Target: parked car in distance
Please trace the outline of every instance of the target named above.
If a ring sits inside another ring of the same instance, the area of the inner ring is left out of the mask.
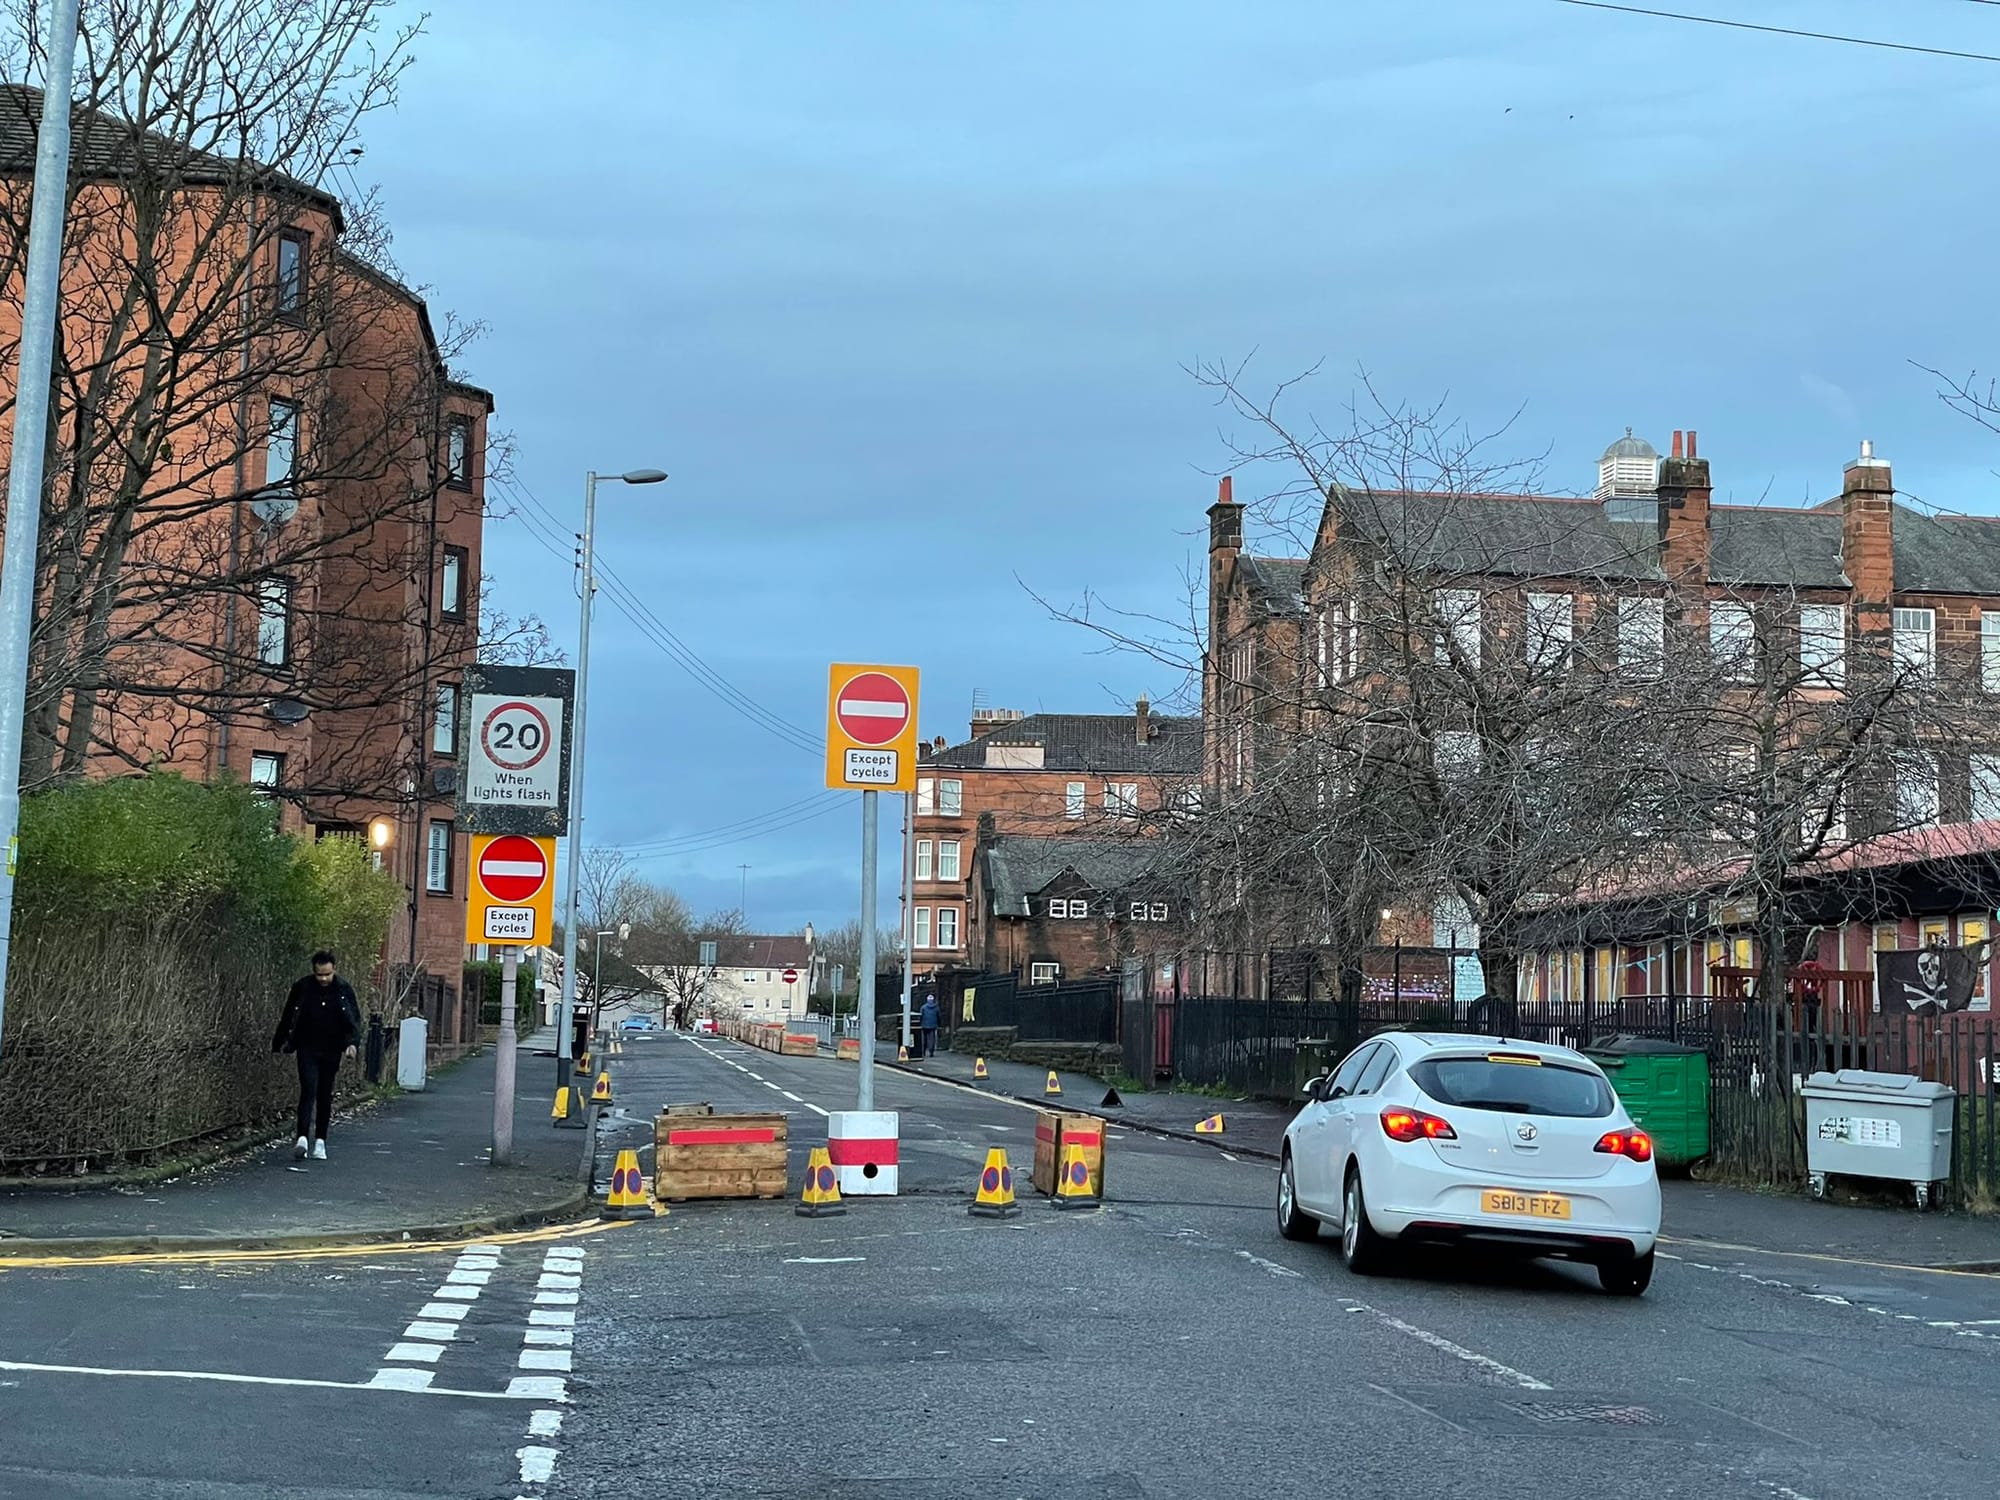
[[[622,1025],[622,1030],[646,1032],[660,1030],[659,1024],[655,1019],[649,1016],[634,1016],[625,1020]]]
[[[1448,1246],[1488,1254],[1568,1259],[1593,1265],[1606,1292],[1635,1296],[1644,1293],[1652,1276],[1662,1206],[1651,1139],[1633,1123],[1599,1068],[1568,1047],[1450,1034],[1392,1033],[1364,1041],[1335,1070],[1307,1084],[1302,1109],[1285,1131],[1278,1186],[1278,1228],[1287,1239],[1312,1239],[1322,1224],[1340,1231],[1342,1259],[1354,1273],[1385,1270],[1398,1246]]]

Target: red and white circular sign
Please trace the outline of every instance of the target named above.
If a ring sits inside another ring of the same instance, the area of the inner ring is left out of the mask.
[[[788,967],[783,972],[782,976],[783,982],[789,985],[795,984],[799,977],[798,971],[794,968]]]
[[[530,901],[541,891],[549,877],[548,863],[540,846],[532,838],[510,835],[494,839],[482,852],[477,865],[477,876],[483,889],[497,902],[518,903]]]
[[[911,717],[911,699],[905,688],[893,678],[878,672],[864,672],[852,678],[840,689],[835,706],[836,720],[841,730],[856,742],[874,747],[895,741],[904,731]]]

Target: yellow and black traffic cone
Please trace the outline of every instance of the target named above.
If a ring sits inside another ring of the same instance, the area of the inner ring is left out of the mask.
[[[988,1079],[988,1071],[986,1062],[983,1056],[976,1056],[972,1076],[975,1081],[982,1081]]]
[[[1055,1207],[1062,1209],[1096,1208],[1102,1203],[1082,1147],[1073,1145],[1065,1147],[1053,1201]]]
[[[580,1094],[570,1086],[562,1085],[557,1089],[551,1115],[552,1125],[560,1129],[586,1129]]]
[[[990,1149],[980,1176],[975,1199],[967,1211],[975,1217],[1008,1218],[1018,1215],[1021,1210],[1014,1193],[1012,1172],[1004,1149]]]
[[[552,1122],[560,1126],[566,1122],[569,1112],[569,1097],[570,1091],[567,1086],[559,1086],[556,1092],[551,1113]]]
[[[1220,1113],[1216,1113],[1197,1122],[1194,1128],[1196,1134],[1224,1134],[1224,1116]]]
[[[897,1062],[908,1062],[910,1058],[909,1052],[907,1046],[899,1045],[897,1055]]]
[[[1050,1070],[1047,1075],[1045,1090],[1045,1097],[1060,1097],[1063,1091],[1057,1074],[1055,1070]]]
[[[591,1096],[591,1103],[596,1105],[611,1106],[614,1102],[609,1071],[598,1072]]]
[[[795,1209],[799,1216],[814,1218],[835,1216],[846,1212],[837,1184],[837,1178],[826,1147],[819,1147],[810,1152],[801,1199]]]
[[[578,1076],[589,1077],[591,1070],[591,1058],[589,1052],[585,1051],[579,1054],[575,1061],[575,1072]]]
[[[617,1156],[606,1206],[602,1217],[612,1219],[633,1219],[654,1217],[654,1210],[646,1191],[646,1186],[635,1150],[621,1150]]]

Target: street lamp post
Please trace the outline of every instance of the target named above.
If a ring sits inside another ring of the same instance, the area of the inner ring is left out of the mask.
[[[577,673],[573,710],[570,797],[561,997],[558,1024],[556,1072],[558,1092],[571,1086],[572,1032],[576,995],[577,925],[579,919],[581,843],[584,822],[585,740],[588,698],[590,636],[595,587],[594,536],[597,472],[587,474],[581,552],[582,580]],[[601,477],[630,486],[665,482],[668,474],[656,469],[640,469]]]
[[[613,937],[622,942],[629,938],[630,923],[621,923],[615,931],[608,930],[595,932],[595,946],[592,994],[592,1023],[590,1029],[594,1035],[601,1019],[601,974],[602,942],[607,937]]]

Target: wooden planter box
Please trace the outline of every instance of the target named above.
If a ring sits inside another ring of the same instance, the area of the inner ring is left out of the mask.
[[[661,1202],[727,1198],[783,1198],[788,1190],[788,1116],[782,1113],[715,1114],[708,1104],[671,1106],[656,1120],[655,1195]]]
[[[1045,1111],[1038,1115],[1031,1179],[1034,1188],[1045,1195],[1053,1196],[1064,1151],[1069,1144],[1081,1145],[1099,1196],[1104,1192],[1104,1172],[1105,1122],[1095,1116]]]

